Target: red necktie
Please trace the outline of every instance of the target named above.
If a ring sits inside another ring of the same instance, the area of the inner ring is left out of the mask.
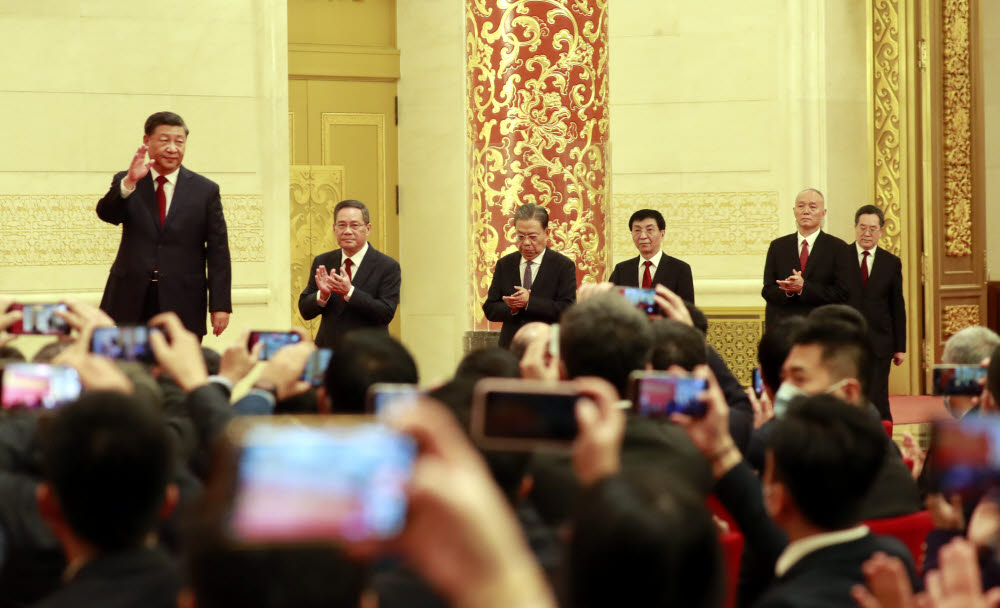
[[[808,241],[804,240],[803,241],[802,247],[800,255],[800,269],[803,273],[805,271],[809,255],[809,250]]]
[[[164,184],[168,181],[166,177],[161,175],[156,178],[157,185],[157,191],[156,189],[159,212],[159,218],[161,227],[164,224],[166,212],[166,197],[164,188]]]
[[[862,252],[861,270],[863,285],[867,285],[867,283],[869,276],[869,270],[867,261],[869,254],[868,250]]]
[[[652,261],[645,261],[644,264],[645,268],[642,280],[642,289],[649,289],[652,285],[652,281],[651,277],[650,268],[652,265]]]
[[[353,262],[349,257],[344,264],[345,271],[349,280],[353,280],[351,269],[353,264]]]

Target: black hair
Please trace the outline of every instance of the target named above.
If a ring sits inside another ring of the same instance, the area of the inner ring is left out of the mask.
[[[32,358],[32,362],[37,363],[50,363],[64,350],[73,342],[59,340],[55,340],[46,344],[39,349]]]
[[[162,125],[173,126],[178,126],[184,128],[185,136],[189,135],[189,130],[181,116],[175,113],[167,111],[162,111],[150,115],[145,122],[144,129],[144,134],[149,137],[155,132],[156,128]]]
[[[367,393],[370,386],[377,383],[401,383],[414,384],[419,381],[416,364],[411,355],[403,345],[382,330],[365,329],[348,332],[334,351],[324,376],[324,385],[334,413],[364,413]]]
[[[203,345],[201,349],[207,372],[210,375],[218,375],[221,364],[221,355],[216,351]]]
[[[696,328],[674,320],[662,318],[652,321],[652,331],[654,342],[651,353],[651,364],[655,370],[666,370],[673,365],[677,365],[689,371],[693,370],[695,366],[708,363],[707,348],[704,335]]]
[[[560,347],[561,358],[570,377],[595,376],[608,380],[618,391],[621,396],[626,395],[628,378],[632,371],[644,369],[650,360],[653,339],[649,321],[643,313],[615,293],[594,296],[572,306],[561,316]]]
[[[0,359],[8,361],[22,362],[26,361],[24,355],[17,347],[9,345],[0,346]]]
[[[887,438],[881,424],[865,410],[848,404],[831,395],[821,394],[793,400],[784,416],[776,421],[768,448],[774,458],[774,481],[783,483],[802,516],[812,524],[826,530],[837,530],[858,524],[862,504],[883,465]]]
[[[162,414],[147,402],[114,392],[91,392],[58,411],[47,428],[42,444],[44,477],[52,487],[63,515],[74,534],[103,551],[110,552],[140,546],[157,524],[173,464],[172,446]]]
[[[868,397],[874,358],[871,351],[870,339],[866,333],[862,333],[857,325],[838,320],[809,318],[796,332],[793,338],[793,345],[819,345],[822,351],[821,358],[822,365],[833,375],[842,378],[855,378],[859,381],[864,399]]]
[[[877,216],[879,220],[879,226],[883,228],[885,219],[883,211],[878,207],[870,204],[862,206],[858,209],[855,215],[855,226],[858,223],[861,215],[867,215],[871,214]]]
[[[705,336],[707,337],[708,327],[708,319],[705,313],[692,302],[687,300],[682,300],[688,312],[691,317],[693,326]]]
[[[991,356],[987,372],[987,389],[992,396],[997,406],[1000,406],[1000,345],[993,352]]]
[[[681,606],[689,608],[720,606],[724,587],[721,553],[714,524],[703,502],[688,484],[657,471],[640,469],[627,474],[608,477],[583,490],[573,522],[574,526],[568,556],[568,604],[578,608],[613,606],[640,606],[654,608]]]
[[[818,307],[809,312],[807,318],[811,320],[826,321],[836,321],[852,325],[858,333],[866,335],[869,331],[868,323],[865,317],[858,309],[846,304],[827,304]]]
[[[531,203],[526,203],[516,210],[514,216],[514,223],[521,221],[528,221],[535,220],[539,222],[543,230],[548,229],[549,214],[545,207]]]
[[[665,220],[661,212],[653,209],[641,209],[634,212],[630,217],[628,225],[630,233],[633,228],[634,223],[651,218],[655,219],[658,229],[661,231],[665,230]]]
[[[363,215],[363,220],[366,225],[370,224],[370,214],[368,208],[360,201],[352,199],[349,199],[338,202],[334,209],[334,222],[336,222],[336,217],[342,209],[349,208],[359,209]]]
[[[515,378],[520,377],[519,359],[508,350],[498,347],[486,347],[469,351],[459,363],[455,372],[455,378],[468,378],[477,379],[487,377],[494,377]]]
[[[782,381],[781,374],[783,365],[794,343],[793,339],[794,335],[806,322],[804,317],[795,316],[786,318],[767,326],[758,345],[757,358],[763,381],[772,392],[777,391]]]

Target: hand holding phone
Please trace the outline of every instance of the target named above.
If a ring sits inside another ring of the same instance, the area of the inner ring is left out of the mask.
[[[753,390],[758,400],[764,392],[764,385],[762,376],[761,371],[759,367],[754,367],[752,371],[752,382]]]
[[[142,326],[120,326],[116,327],[98,327],[93,330],[90,347],[91,352],[115,359],[148,363],[155,363],[155,357],[149,342],[149,333],[161,331],[159,329]]]
[[[0,409],[52,409],[78,398],[81,391],[81,380],[76,370],[69,366],[18,362],[12,362],[5,365],[0,380]]]
[[[631,304],[647,315],[652,315],[659,314],[659,307],[655,300],[656,294],[655,289],[651,288],[625,287],[619,287],[617,291]]]
[[[392,411],[401,408],[415,407],[418,401],[425,393],[416,385],[400,383],[377,383],[368,388],[366,404],[366,412],[379,418],[383,418]]]
[[[20,335],[69,335],[71,329],[68,323],[56,313],[67,311],[67,305],[60,303],[12,303],[7,311],[18,311],[22,312],[22,318],[11,325],[8,329],[10,333]]]
[[[706,379],[692,376],[693,375],[658,371],[637,371],[630,374],[629,391],[633,405],[632,411],[639,416],[655,418],[669,418],[673,413],[682,414],[695,418],[704,417],[707,411],[705,404],[701,399],[701,395],[708,387]]]
[[[959,421],[936,421],[932,429],[934,450],[930,452],[926,467],[931,487],[945,495],[956,494],[977,498],[987,491],[1000,488],[1000,417],[992,416],[966,417]]]
[[[259,352],[259,360],[268,360],[282,347],[300,342],[301,337],[297,332],[291,331],[261,331],[251,331],[248,342],[248,350],[253,350],[253,347],[259,342],[263,345]]]
[[[316,387],[323,385],[326,370],[332,357],[333,349],[324,348],[320,348],[313,351],[310,355],[300,380],[309,382],[311,386]]]
[[[475,441],[485,449],[510,451],[557,450],[569,449],[577,434],[576,405],[579,395],[573,382],[554,382],[500,378],[486,378],[476,383],[471,415],[471,433]]]
[[[961,395],[974,396],[982,393],[988,369],[978,364],[955,365],[939,364],[933,366],[933,395]]]

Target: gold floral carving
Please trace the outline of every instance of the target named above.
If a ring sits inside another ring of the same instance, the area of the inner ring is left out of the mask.
[[[980,325],[980,309],[978,305],[951,305],[943,307],[943,336],[945,339],[967,327]]]
[[[121,228],[101,221],[96,215],[95,207],[102,194],[66,195],[0,195],[0,267],[22,266],[81,265],[110,266],[114,259],[119,245]],[[232,262],[263,262],[263,204],[260,195],[235,194],[222,196],[222,200],[227,226]]]
[[[665,248],[673,255],[764,255],[779,229],[778,193],[774,191],[742,192],[623,194],[613,195],[610,218],[613,248],[616,257],[629,257],[634,255],[634,247],[627,223],[632,213],[639,209],[648,208],[660,211],[666,219]]]
[[[897,255],[901,254],[901,220],[903,171],[905,171],[900,97],[906,92],[902,89],[901,75],[905,69],[902,60],[901,51],[905,29],[900,23],[899,0],[875,0],[871,3],[872,17],[872,105],[874,153],[874,204],[885,213],[885,228],[881,243],[883,247]]]
[[[751,384],[751,370],[757,366],[757,346],[763,334],[764,318],[764,309],[733,314],[722,307],[718,309],[705,309],[709,324],[707,341],[723,358],[732,372],[742,385],[747,386]]]
[[[292,326],[307,327],[315,338],[319,325],[319,318],[307,321],[302,318],[298,310],[299,296],[308,283],[313,260],[317,255],[336,248],[333,232],[333,209],[343,197],[344,169],[340,166],[322,166],[292,165],[290,169],[290,233]]]
[[[608,105],[607,0],[466,0],[466,57],[469,125],[467,139],[471,156],[470,259],[473,283],[470,313],[474,329],[490,329],[481,310],[498,258],[514,249],[513,211],[523,203],[537,203],[550,211],[551,247],[576,260],[578,281],[601,281],[609,261],[605,220],[608,192]]]
[[[957,257],[972,255],[972,151],[971,128],[972,96],[971,74],[969,0],[945,0],[943,10],[943,69],[942,78],[944,98],[943,104],[945,247],[945,255]]]

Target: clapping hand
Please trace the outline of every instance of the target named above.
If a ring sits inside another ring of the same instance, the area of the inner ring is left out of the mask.
[[[509,307],[512,313],[515,313],[527,307],[529,300],[531,291],[518,286],[514,295],[508,296],[504,296],[501,298]]]

